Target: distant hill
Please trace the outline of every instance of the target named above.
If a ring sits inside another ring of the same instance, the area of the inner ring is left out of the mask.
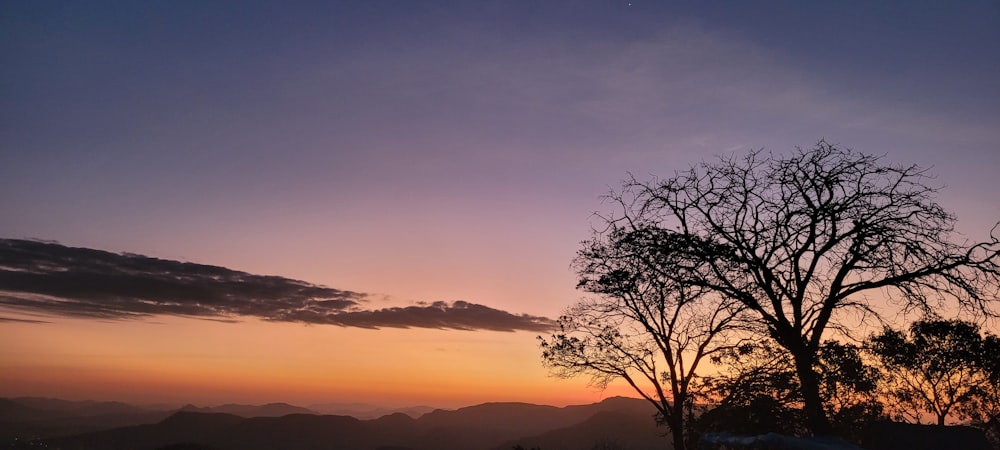
[[[37,397],[18,397],[14,398],[0,398],[0,444],[18,439],[42,439],[80,434],[146,424],[157,424],[177,412],[177,408],[163,409],[150,409],[119,402],[77,401]],[[225,413],[243,418],[260,417],[273,417],[294,414],[317,414],[308,409],[283,403],[271,403],[263,405],[249,405],[231,404],[201,408],[188,404],[180,410],[204,413]]]
[[[180,411],[155,424],[138,425],[88,433],[75,436],[51,439],[45,441],[49,448],[62,449],[92,449],[125,450],[155,449],[183,443],[193,443],[202,444],[223,433],[247,419],[234,415],[218,413],[201,413]]]
[[[278,417],[291,414],[318,414],[316,411],[284,403],[270,403],[262,405],[227,404],[213,407],[198,407],[188,404],[181,408],[181,411],[211,413],[222,413],[235,415],[247,418],[256,417]]]
[[[49,448],[151,450],[184,444],[191,448],[241,449],[246,450],[284,449],[315,450],[335,448],[341,450],[488,450],[504,448],[505,443],[532,442],[554,442],[573,433],[579,433],[577,441],[589,449],[595,442],[587,439],[627,439],[626,433],[638,433],[636,450],[655,447],[646,444],[656,441],[661,449],[668,441],[656,434],[652,418],[653,408],[642,400],[615,398],[597,404],[572,406],[562,408],[521,403],[490,403],[453,410],[435,410],[416,419],[405,414],[398,413],[364,421],[350,416],[295,414],[273,417],[244,418],[233,414],[208,413],[183,410],[156,424],[126,427],[48,440]]]
[[[340,415],[351,416],[362,420],[373,419],[397,413],[402,413],[413,418],[417,418],[438,408],[427,406],[410,406],[406,407],[390,408],[361,403],[320,403],[306,406],[311,410],[316,411],[321,414],[332,415]]]
[[[568,427],[549,431],[544,433],[507,442],[495,448],[495,450],[510,450],[516,445],[520,445],[524,448],[538,448],[546,450],[568,450],[589,449],[601,444],[609,448],[618,448],[636,450],[662,450],[667,443],[666,428],[656,426],[653,420],[645,413],[638,414],[626,411],[601,411],[584,421]]]
[[[64,416],[60,412],[47,411],[32,407],[10,399],[0,398],[0,422],[30,420],[38,420],[49,419]]]
[[[172,413],[171,411],[153,411],[117,402],[75,401],[33,397],[21,397],[12,399],[0,398],[0,443],[8,442],[16,439],[32,439],[71,435],[140,424],[149,424],[161,421]]]
[[[424,448],[493,448],[504,442],[569,427],[581,423],[602,412],[622,412],[652,426],[655,409],[644,400],[620,397],[614,397],[595,404],[567,406],[562,408],[522,403],[488,403],[450,411],[438,410],[423,416],[417,421],[429,432],[421,442]]]

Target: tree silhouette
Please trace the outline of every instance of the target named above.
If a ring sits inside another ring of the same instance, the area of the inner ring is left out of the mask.
[[[760,434],[771,432],[793,435],[803,432],[803,421],[800,409],[794,407],[802,402],[792,360],[785,351],[771,342],[765,341],[743,344],[714,355],[712,360],[719,370],[716,374],[699,379],[706,404],[715,405],[695,420],[694,427],[697,434],[709,432],[728,432],[744,434]]]
[[[742,304],[769,336],[792,356],[808,426],[815,435],[833,431],[822,400],[816,362],[827,330],[834,329],[849,333],[844,318],[877,316],[875,293],[896,294],[898,309],[929,311],[949,302],[963,312],[995,315],[1000,282],[1000,243],[994,235],[989,241],[971,244],[956,242],[952,232],[955,219],[934,201],[936,188],[928,186],[924,168],[883,164],[882,158],[848,150],[820,141],[812,150],[799,149],[786,158],[755,150],[744,157],[722,157],[718,161],[702,163],[667,179],[644,182],[632,178],[610,196],[620,210],[607,218],[610,228],[630,228],[634,224],[671,234],[679,242],[694,243],[714,251],[691,251],[673,264],[660,267],[664,285]],[[645,355],[646,347],[619,348],[638,360]]]
[[[773,432],[795,435],[805,431],[801,392],[793,360],[789,354],[773,342],[764,340],[748,343],[721,352],[712,358],[719,369],[719,373],[701,378],[708,395],[707,401],[716,405],[696,420],[696,433],[723,431],[750,434]],[[827,340],[821,347],[816,369],[820,382],[820,393],[835,429],[840,435],[858,441],[866,421],[882,418],[882,406],[877,397],[880,378],[878,370],[864,362],[860,347]]]
[[[690,390],[698,367],[706,358],[730,346],[731,333],[736,327],[742,306],[734,300],[707,292],[668,273],[678,265],[688,265],[690,270],[709,269],[703,261],[724,251],[708,241],[637,223],[624,224],[612,222],[610,228],[598,233],[579,252],[574,264],[580,278],[578,287],[597,296],[580,302],[568,309],[558,322],[559,330],[546,339],[540,337],[544,364],[558,376],[569,377],[581,375],[589,376],[593,385],[604,387],[613,380],[622,379],[656,408],[658,421],[668,426],[673,437],[674,449],[685,449],[685,408],[692,407]]]
[[[971,418],[973,423],[982,427],[996,448],[1000,448],[1000,337],[988,333],[983,339],[982,352],[982,361],[987,380],[986,384],[981,386],[971,402],[960,407],[964,415]]]
[[[998,412],[996,395],[998,378],[995,370],[1000,354],[996,345],[997,337],[990,335],[982,337],[978,326],[969,322],[954,320],[926,320],[913,323],[909,329],[909,335],[888,328],[869,339],[870,350],[881,361],[887,376],[887,394],[897,402],[894,409],[898,417],[920,423],[920,415],[924,412],[935,414],[938,425],[944,425],[949,415],[954,414],[965,419],[994,420]]]

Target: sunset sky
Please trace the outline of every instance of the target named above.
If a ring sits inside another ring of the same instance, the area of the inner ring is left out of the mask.
[[[569,262],[605,206],[599,198],[626,176],[667,176],[714,156],[762,148],[779,153],[825,140],[900,163],[929,167],[943,189],[938,201],[959,218],[958,229],[970,239],[985,239],[1000,216],[1000,7],[997,1],[801,2],[670,2],[602,1],[0,2],[0,238],[41,240],[112,253],[89,255],[110,264],[133,264],[148,278],[172,261],[191,262],[191,286],[268,274],[253,291],[236,289],[216,311],[145,309],[128,302],[142,295],[100,286],[74,308],[58,309],[9,300],[13,287],[0,284],[0,349],[0,395],[202,404],[284,401],[299,404],[341,402],[452,407],[490,401],[584,403],[628,391],[617,387],[602,393],[586,387],[586,381],[548,378],[535,338],[562,310],[580,298]],[[283,301],[325,312],[318,316],[290,315]],[[55,284],[39,283],[34,292],[52,296]],[[207,265],[227,268],[211,278]],[[108,307],[102,295],[115,295],[116,306]]]

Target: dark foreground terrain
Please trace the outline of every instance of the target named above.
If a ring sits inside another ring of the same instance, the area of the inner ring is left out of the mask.
[[[521,403],[490,403],[453,410],[436,410],[423,414],[408,415],[399,412],[365,420],[345,415],[323,415],[309,409],[280,403],[264,405],[224,405],[205,409],[188,405],[179,409],[155,411],[115,402],[79,402],[34,398],[0,399],[0,449],[240,450],[273,449],[298,450],[510,450],[515,448],[551,450],[645,450],[671,448],[664,429],[655,427],[652,407],[643,400],[617,397],[589,405],[568,406],[562,408]],[[989,450],[994,447],[980,429],[956,426],[940,427],[883,422],[869,424],[863,434],[862,447],[867,450],[899,450],[946,449]]]

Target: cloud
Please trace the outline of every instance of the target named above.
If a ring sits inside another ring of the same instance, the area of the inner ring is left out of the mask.
[[[0,239],[0,306],[60,316],[109,319],[129,319],[160,315],[171,315],[230,321],[243,317],[254,317],[272,321],[323,324],[376,329],[384,327],[511,331],[543,331],[551,329],[553,322],[545,317],[518,315],[465,301],[445,302],[379,309],[364,309],[368,294],[336,289],[282,277],[250,274],[221,267],[154,258],[135,254],[119,254],[92,249],[68,247],[55,243],[26,240]]]
[[[4,317],[0,316],[0,322],[28,323],[37,324],[47,323],[51,323],[51,322],[39,320],[25,319],[18,318]]]
[[[514,331],[518,330],[537,331],[547,331],[553,329],[553,322],[548,318],[524,315],[516,315],[482,305],[461,301],[456,301],[450,304],[440,301],[427,305],[420,305],[369,310],[354,310],[325,314],[308,311],[300,311],[289,317],[274,318],[274,320],[287,320],[366,328],[379,328],[383,327],[404,328],[416,327],[421,328],[446,328],[468,330]]]

